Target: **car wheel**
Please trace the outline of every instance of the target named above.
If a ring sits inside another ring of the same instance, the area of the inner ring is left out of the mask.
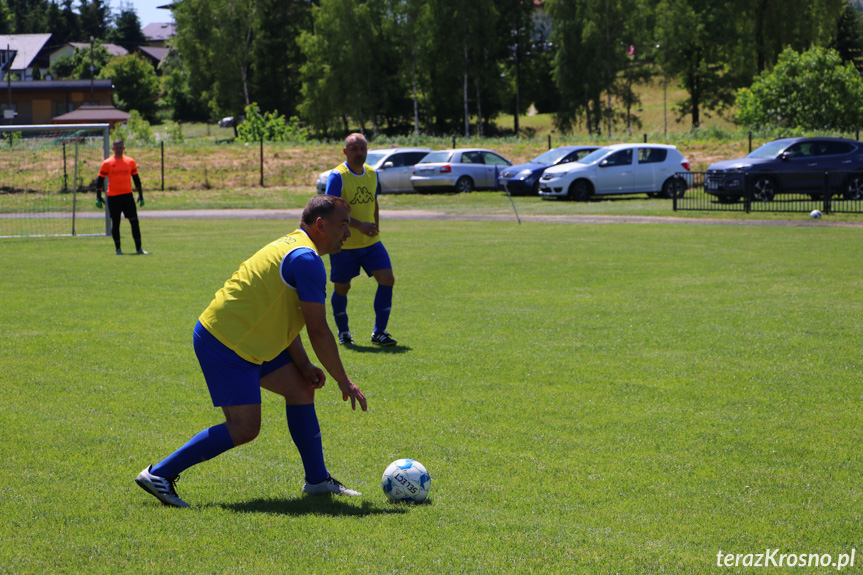
[[[847,200],[859,200],[863,199],[863,175],[859,174],[852,174],[849,178],[844,187],[843,199]]]
[[[662,188],[662,196],[669,199],[682,198],[686,191],[686,183],[682,178],[675,176],[665,181]]]
[[[458,193],[468,193],[474,191],[474,184],[470,177],[465,176],[461,176],[457,181],[455,185],[455,191]]]
[[[776,186],[773,178],[766,176],[755,176],[752,187],[752,197],[753,201],[764,202],[768,202],[773,200],[776,192]]]
[[[568,191],[568,197],[573,200],[583,202],[589,201],[593,193],[592,185],[587,180],[577,180],[571,184]]]
[[[531,191],[532,196],[538,196],[539,194],[540,180],[539,182],[539,178],[534,184],[532,188],[532,193]]]

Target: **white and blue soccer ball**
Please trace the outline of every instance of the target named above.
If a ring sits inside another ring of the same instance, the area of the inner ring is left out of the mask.
[[[431,487],[431,478],[425,467],[418,461],[406,458],[394,461],[385,470],[382,479],[383,491],[390,500],[397,501],[407,501],[420,502],[426,500]]]
[[[818,219],[822,217],[822,213],[821,211],[816,209],[817,210],[813,210],[810,214],[810,217],[814,219]]]

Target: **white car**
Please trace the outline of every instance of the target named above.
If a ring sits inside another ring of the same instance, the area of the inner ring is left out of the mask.
[[[381,189],[381,193],[414,192],[410,181],[414,165],[428,154],[432,148],[382,148],[372,149],[368,151],[366,163],[376,170]],[[316,184],[317,192],[321,194],[325,193],[327,181],[332,170],[328,170],[319,174]]]
[[[687,179],[678,174],[690,170],[688,160],[673,145],[649,144],[618,144],[600,148],[577,161],[547,168],[540,180],[539,195],[543,197],[563,197],[585,202],[595,195],[647,193],[651,197],[682,197],[687,187]]]

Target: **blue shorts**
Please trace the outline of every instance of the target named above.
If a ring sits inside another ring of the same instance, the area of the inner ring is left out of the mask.
[[[353,249],[343,249],[338,253],[330,255],[331,270],[330,278],[333,283],[349,283],[355,277],[359,275],[361,267],[369,277],[374,271],[393,268],[387,251],[382,242],[378,242],[368,247]]]
[[[198,322],[194,330],[194,349],[206,381],[214,406],[229,406],[261,403],[260,380],[276,370],[292,361],[286,349],[275,358],[260,365],[247,361],[219,341]]]

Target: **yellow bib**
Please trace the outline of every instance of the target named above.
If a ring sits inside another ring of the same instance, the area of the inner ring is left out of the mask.
[[[351,217],[362,222],[374,223],[376,202],[377,178],[375,171],[368,165],[364,163],[364,172],[362,176],[354,175],[344,162],[335,168],[340,173],[342,181],[342,190],[341,197],[351,205]],[[344,243],[342,249],[356,249],[370,246],[380,241],[380,234],[373,237],[367,236],[352,227],[351,235]]]
[[[222,343],[248,361],[258,364],[271,360],[284,350],[297,336],[305,325],[297,292],[286,285],[281,276],[282,261],[292,250],[305,247],[317,251],[315,244],[304,232],[299,229],[270,243],[244,262],[218,292],[199,318],[202,325]]]

